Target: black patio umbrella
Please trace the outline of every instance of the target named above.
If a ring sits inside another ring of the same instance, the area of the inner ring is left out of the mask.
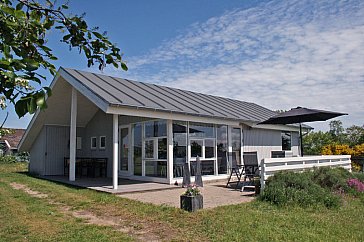
[[[305,108],[301,107],[296,107],[298,108],[292,108],[291,110],[281,113],[266,120],[258,124],[292,124],[299,123],[300,130],[301,154],[303,156],[302,133],[302,127],[301,123],[305,122],[324,121],[340,116],[344,115],[348,115],[345,113],[343,113],[327,111],[314,109]]]

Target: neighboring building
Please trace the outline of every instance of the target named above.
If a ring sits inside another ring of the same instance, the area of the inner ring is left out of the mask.
[[[182,180],[182,164],[195,162],[197,155],[202,159],[203,180],[226,178],[233,163],[242,163],[243,154],[247,152],[257,152],[258,160],[272,156],[272,151],[284,151],[282,155],[299,156],[299,140],[298,127],[293,125],[256,125],[277,113],[254,103],[246,102],[188,91],[70,69],[61,68],[51,85],[53,95],[47,99],[48,108],[35,114],[20,144],[20,151],[30,151],[30,172],[46,175],[65,175],[64,157],[70,157],[71,162],[70,170],[70,180],[75,180],[74,162],[75,158],[107,158],[107,176],[114,178],[114,189],[117,184],[117,176],[132,179],[153,181],[172,184]]]
[[[23,129],[12,129],[6,128],[12,131],[12,133],[10,134],[5,135],[2,137],[0,137],[0,155],[9,155],[14,154],[18,152],[18,145],[23,136],[25,132],[25,130]]]

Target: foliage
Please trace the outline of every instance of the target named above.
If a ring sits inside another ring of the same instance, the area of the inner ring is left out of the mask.
[[[90,28],[84,19],[84,15],[79,16],[75,15],[66,14],[68,8],[67,4],[60,4],[56,1],[46,0],[45,3],[40,3],[35,0],[0,0],[0,104],[0,108],[5,109],[9,103],[15,104],[15,110],[19,117],[23,116],[27,113],[34,113],[37,108],[43,109],[47,107],[46,102],[46,97],[51,95],[51,89],[42,85],[46,77],[40,74],[44,69],[54,76],[56,73],[56,68],[51,62],[58,59],[53,53],[47,41],[48,33],[58,31],[63,35],[61,42],[68,44],[70,49],[77,48],[80,53],[83,53],[87,60],[87,66],[91,66],[97,63],[100,70],[104,68],[107,64],[111,64],[116,68],[128,69],[120,53],[120,49],[116,45],[111,43],[105,33],[99,33],[97,28]]]
[[[0,163],[13,163],[17,162],[17,160],[16,156],[10,155],[6,155],[4,156],[0,156]]]
[[[351,174],[342,169],[319,168],[312,171],[307,171],[300,173],[295,173],[290,171],[280,172],[269,178],[263,192],[259,197],[260,200],[267,201],[278,206],[293,205],[297,205],[303,207],[309,207],[322,205],[328,208],[334,208],[340,206],[340,198],[332,192],[336,191],[347,190],[346,180],[347,180]]]
[[[350,145],[334,144],[329,144],[331,145],[327,145],[322,148],[321,153],[323,155],[351,155],[353,154],[353,150],[348,146]]]
[[[317,155],[321,153],[322,147],[333,143],[332,135],[328,132],[317,131],[319,132],[311,132],[304,136],[303,141],[305,152],[305,154],[310,155]]]
[[[363,144],[364,142],[364,126],[360,126],[354,125],[352,126],[347,128],[345,132],[346,136],[346,141],[350,146],[354,146],[358,144]],[[363,152],[364,154],[364,151]]]
[[[329,132],[331,135],[334,141],[334,142],[341,143],[342,143],[345,138],[344,135],[344,129],[341,121],[339,120],[334,120],[329,123],[330,128]]]
[[[364,183],[360,181],[361,180],[354,178],[352,178],[347,181],[348,186],[353,188],[358,192],[364,192]]]
[[[353,147],[352,148],[347,145],[333,144],[327,145],[322,148],[321,154],[324,155],[344,155],[363,156],[364,154],[364,142],[363,144],[357,145],[356,145]]]
[[[192,184],[188,185],[186,190],[183,194],[183,195],[190,196],[195,196],[199,194],[200,194],[200,190],[198,188],[195,184]]]
[[[322,167],[318,168],[314,168],[313,172],[312,173],[312,179],[315,183],[324,188],[328,189],[332,191],[337,191],[342,190],[347,191],[348,189],[346,182],[348,178],[352,176],[350,172],[347,170],[341,167],[334,168],[334,169],[330,167]]]
[[[364,154],[364,135],[364,126],[358,126],[354,125],[344,129],[342,125],[341,121],[334,120],[330,122],[330,131],[326,132],[319,131],[317,132],[311,132],[304,136],[303,141],[305,152],[305,154],[309,155],[330,154],[350,154],[354,155],[359,156]],[[347,148],[356,149],[358,151],[352,151]],[[354,147],[360,145],[356,148]],[[325,153],[320,153],[323,151]],[[339,153],[342,151],[344,153]]]

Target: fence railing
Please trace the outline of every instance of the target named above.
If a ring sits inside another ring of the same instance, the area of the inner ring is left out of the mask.
[[[351,155],[332,155],[328,156],[316,156],[298,157],[276,158],[266,158],[262,160],[261,165],[261,186],[263,190],[265,182],[270,176],[279,171],[297,171],[297,172],[316,167],[327,166],[336,167],[340,166],[351,171]]]

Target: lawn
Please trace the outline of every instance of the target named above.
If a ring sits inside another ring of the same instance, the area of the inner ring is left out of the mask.
[[[257,201],[250,203],[220,207],[213,209],[203,210],[196,213],[188,213],[178,209],[165,206],[157,206],[121,198],[114,195],[101,193],[90,190],[76,188],[32,177],[27,174],[26,164],[8,164],[0,163],[0,241],[131,241],[135,240],[196,241],[325,241],[364,241],[363,223],[364,219],[364,200],[347,197],[339,209],[286,207],[281,208],[262,202]],[[22,187],[17,189],[15,185]]]

